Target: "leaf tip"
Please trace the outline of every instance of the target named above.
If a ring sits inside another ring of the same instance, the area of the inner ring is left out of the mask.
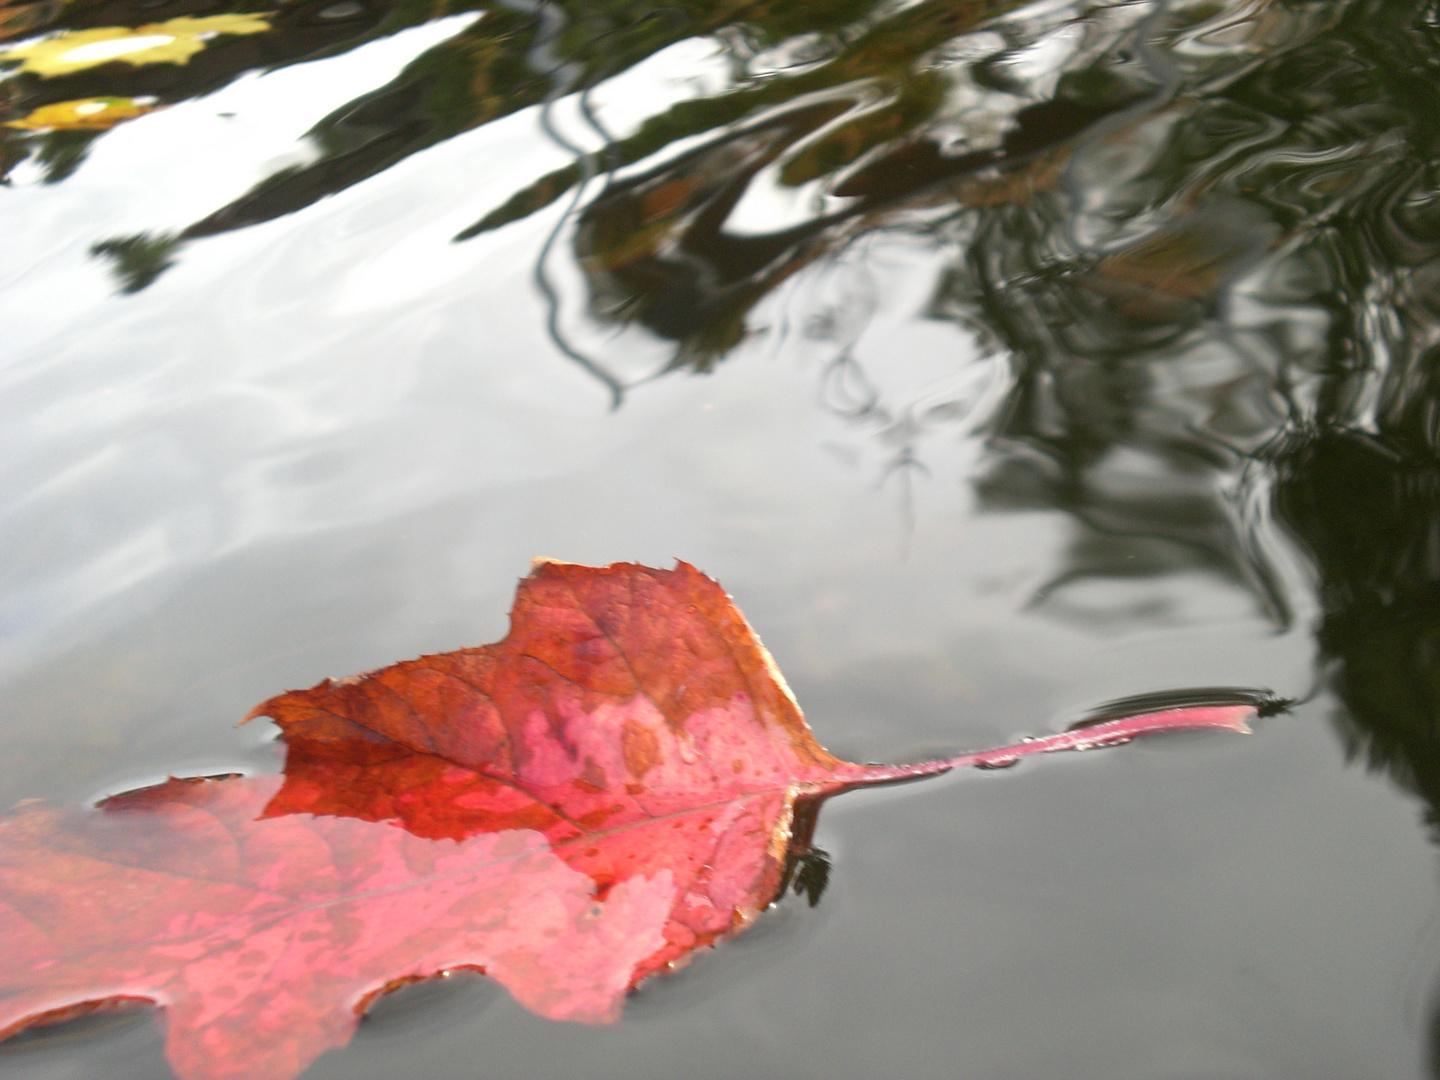
[[[268,710],[275,699],[271,698],[261,703],[253,708],[238,721],[233,725],[237,728],[244,725],[257,718],[264,716],[271,716]]]

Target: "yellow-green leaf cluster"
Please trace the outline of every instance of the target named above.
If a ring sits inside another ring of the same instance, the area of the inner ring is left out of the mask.
[[[136,65],[159,63],[186,64],[192,56],[206,48],[211,39],[220,35],[245,35],[265,32],[272,27],[263,14],[226,14],[199,18],[183,17],[137,27],[106,27],[64,32],[0,49],[0,63],[21,61],[19,69],[45,77],[61,76],[115,61]]]

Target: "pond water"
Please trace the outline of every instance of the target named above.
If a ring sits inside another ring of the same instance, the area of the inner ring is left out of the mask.
[[[85,801],[171,775],[279,769],[273,734],[234,721],[280,690],[503,636],[513,584],[537,555],[588,563],[689,561],[724,583],[779,661],[822,743],[848,759],[902,761],[1057,729],[1110,698],[1182,687],[1263,687],[1300,702],[1247,737],[1192,736],[846,796],[827,805],[816,835],[834,867],[819,906],[784,897],[755,929],[633,995],[618,1026],[594,1028],[538,1020],[481,977],[460,977],[395,993],[305,1077],[891,1077],[1227,1080],[1440,1077],[1440,887],[1433,836],[1440,794],[1440,8],[1411,0],[1084,2],[980,0],[512,0],[489,7],[407,0],[39,0],[0,6],[5,191],[0,191],[0,800]],[[166,1076],[161,1031],[143,1010],[31,1032],[0,1046],[0,1073],[23,1080]]]

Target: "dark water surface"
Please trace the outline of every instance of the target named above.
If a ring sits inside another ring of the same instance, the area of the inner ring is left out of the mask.
[[[173,774],[278,768],[276,748],[234,720],[278,690],[503,636],[512,588],[532,557],[694,563],[726,584],[780,662],[822,742],[852,759],[904,760],[1054,729],[1119,695],[1190,686],[1252,686],[1307,700],[1247,738],[1198,736],[845,797],[827,806],[816,837],[835,865],[818,908],[787,897],[750,933],[638,992],[619,1026],[593,1029],[538,1020],[479,977],[397,993],[305,1077],[921,1078],[1099,1080],[1333,1080],[1440,1076],[1440,879],[1434,841],[1440,792],[1440,8],[1411,0],[1112,3],[825,0],[513,0],[487,8],[409,0],[40,0],[0,5],[3,174],[0,232],[0,799],[84,800]],[[143,1011],[31,1033],[0,1047],[0,1075],[27,1079],[166,1076],[159,1031]]]

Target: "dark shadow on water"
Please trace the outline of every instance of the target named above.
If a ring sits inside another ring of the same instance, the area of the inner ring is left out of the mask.
[[[0,1044],[0,1056],[18,1055],[52,1050],[56,1048],[101,1037],[112,1037],[153,1028],[152,1007],[143,1002],[136,1001],[128,1004],[109,1002],[100,1007],[65,1020],[38,1024],[23,1030]]]

